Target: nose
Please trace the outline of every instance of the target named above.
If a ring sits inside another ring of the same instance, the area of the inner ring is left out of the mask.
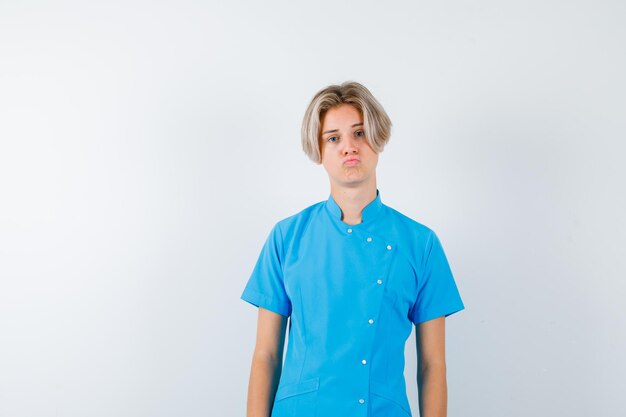
[[[344,141],[345,146],[343,150],[344,155],[352,154],[356,154],[357,153],[359,149],[358,147],[357,140],[352,138],[348,138],[348,139]]]

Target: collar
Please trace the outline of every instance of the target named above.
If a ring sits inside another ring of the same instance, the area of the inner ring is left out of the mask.
[[[383,205],[381,199],[379,190],[377,188],[376,193],[376,198],[365,206],[361,213],[362,221],[360,224],[369,223],[373,222],[380,212]],[[326,208],[327,208],[331,215],[331,217],[343,223],[341,219],[342,215],[341,209],[336,202],[332,196],[332,194],[330,194],[328,199],[325,203]]]

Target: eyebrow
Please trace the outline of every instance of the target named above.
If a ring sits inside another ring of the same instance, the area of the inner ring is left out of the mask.
[[[338,129],[336,129],[332,130],[325,131],[321,134],[324,134],[338,132]],[[350,126],[353,127],[361,126],[364,124],[362,123],[357,123]]]

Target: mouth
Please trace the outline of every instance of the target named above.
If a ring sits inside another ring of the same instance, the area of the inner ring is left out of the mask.
[[[357,158],[351,158],[353,159],[349,159],[345,161],[344,160],[344,164],[350,166],[356,165],[360,163],[360,160]]]

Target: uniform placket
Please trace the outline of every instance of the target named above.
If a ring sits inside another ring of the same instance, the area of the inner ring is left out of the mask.
[[[359,230],[354,237],[358,239],[363,239],[366,245],[364,256],[366,261],[371,263],[371,275],[367,284],[368,298],[370,308],[362,312],[363,326],[363,342],[356,346],[358,358],[358,371],[354,374],[359,376],[356,382],[359,388],[360,396],[354,400],[357,405],[357,414],[365,416],[369,415],[370,385],[370,379],[371,361],[378,321],[379,316],[384,297],[385,287],[394,251],[395,244],[379,237],[374,236],[365,230]],[[353,228],[348,228],[348,234],[355,234]]]

